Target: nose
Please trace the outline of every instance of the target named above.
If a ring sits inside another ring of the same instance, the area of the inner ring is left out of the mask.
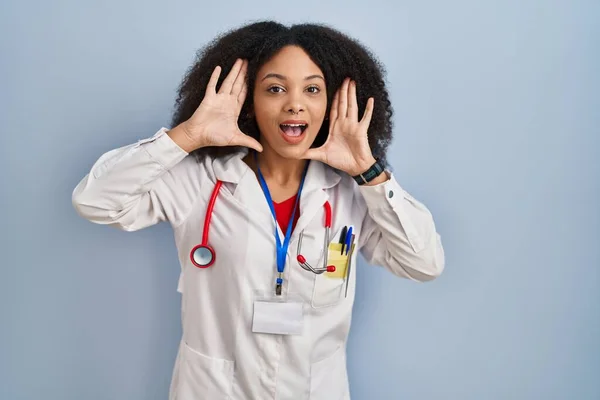
[[[284,106],[286,112],[296,115],[306,110],[306,108],[302,100],[302,95],[291,91],[289,93],[288,100]]]
[[[299,114],[301,111],[305,111],[304,110],[301,106],[295,105],[296,106],[291,106],[287,109],[287,113],[288,112],[295,115]]]

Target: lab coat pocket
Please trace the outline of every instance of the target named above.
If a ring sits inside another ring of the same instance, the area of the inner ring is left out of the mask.
[[[349,387],[346,370],[346,363],[345,346],[340,346],[333,354],[326,358],[311,365],[310,392],[309,400],[340,400],[348,398]]]
[[[182,351],[179,369],[179,374],[175,400],[187,400],[208,399],[215,400],[230,399],[232,388],[234,365],[233,361],[209,357],[191,348],[185,341],[182,346]]]
[[[330,242],[329,247],[324,254],[322,254],[317,265],[321,266],[324,256],[328,256],[328,265],[334,265],[336,268],[335,272],[325,272],[321,274],[315,274],[312,301],[312,306],[315,308],[330,306],[338,303],[344,298],[348,256],[341,253],[341,246],[338,241],[342,229],[340,229],[330,237],[334,239]]]

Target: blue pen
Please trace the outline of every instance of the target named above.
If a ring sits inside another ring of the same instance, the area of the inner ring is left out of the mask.
[[[351,225],[348,229],[347,234],[345,240],[345,251],[347,255],[349,250],[352,236],[353,227]]]

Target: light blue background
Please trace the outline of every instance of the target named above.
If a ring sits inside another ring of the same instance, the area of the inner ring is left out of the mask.
[[[598,160],[600,120],[600,3],[596,1],[365,1],[235,1],[6,1],[0,5],[0,166],[2,219],[0,249],[0,399],[71,399],[165,399],[180,333],[180,297],[176,290],[179,268],[171,233],[166,224],[131,234],[91,224],[75,215],[70,198],[73,188],[103,152],[148,136],[169,122],[176,88],[197,49],[217,33],[253,19],[274,18],[284,22],[324,21],[359,38],[377,53],[386,66],[395,112],[395,139],[389,158],[403,186],[432,209],[445,246],[448,266],[440,279],[422,285],[395,278],[384,270],[362,264],[358,267],[359,283],[349,349],[349,370],[353,400],[600,399],[600,164]]]

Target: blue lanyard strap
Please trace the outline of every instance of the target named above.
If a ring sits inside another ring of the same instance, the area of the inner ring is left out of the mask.
[[[277,266],[278,276],[276,280],[276,294],[281,295],[281,286],[283,282],[282,274],[284,271],[288,247],[291,237],[292,227],[305,179],[308,166],[308,162],[307,162],[296,198],[293,211],[288,224],[283,243],[281,241],[277,228],[278,224],[273,202],[268,186],[261,172],[255,153],[255,158],[257,166],[257,170],[260,184],[269,206],[273,217],[275,221],[275,229]]]

